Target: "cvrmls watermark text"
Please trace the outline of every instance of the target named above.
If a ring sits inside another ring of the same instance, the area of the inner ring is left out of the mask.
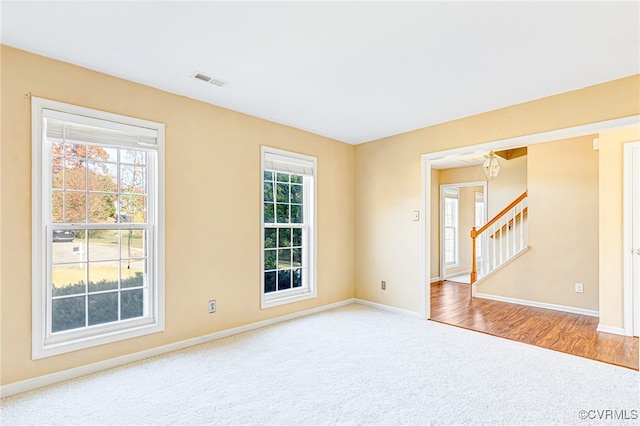
[[[639,411],[635,409],[628,410],[626,409],[591,409],[589,410],[580,410],[578,413],[579,418],[585,420],[635,420],[639,418]]]

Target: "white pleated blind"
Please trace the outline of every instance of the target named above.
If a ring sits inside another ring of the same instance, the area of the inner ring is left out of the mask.
[[[457,190],[445,190],[444,193],[444,197],[447,198],[452,199],[456,199],[456,201],[459,197],[459,194]]]
[[[297,157],[293,157],[280,155],[270,152],[264,152],[264,166],[265,170],[269,170],[312,176],[314,175],[314,160]]]
[[[43,111],[44,125],[44,131],[47,138],[56,139],[76,143],[98,144],[102,145],[115,143],[138,148],[149,148],[157,146],[157,130],[149,129],[126,124],[92,118],[46,109]]]

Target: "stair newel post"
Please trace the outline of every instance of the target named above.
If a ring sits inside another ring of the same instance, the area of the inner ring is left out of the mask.
[[[473,285],[477,279],[476,251],[476,243],[477,233],[475,225],[471,230],[472,248],[472,268],[470,276],[470,292],[471,298],[473,295],[472,288],[473,290]]]

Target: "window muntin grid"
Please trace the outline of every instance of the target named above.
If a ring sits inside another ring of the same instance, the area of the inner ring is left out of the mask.
[[[444,257],[445,265],[450,266],[458,265],[458,248],[459,208],[458,191],[451,190],[453,191],[446,191],[444,198]]]
[[[263,266],[264,280],[263,290],[265,294],[304,287],[306,286],[306,264],[308,232],[309,227],[305,222],[305,213],[304,192],[305,176],[292,173],[285,173],[272,170],[264,170],[263,177],[264,211],[263,215],[264,231],[264,262]]]
[[[50,334],[146,316],[149,279],[147,271],[149,258],[147,238],[148,229],[147,216],[148,174],[147,151],[126,147],[99,145],[67,141],[49,136],[45,141],[51,152],[51,225],[50,294]],[[56,232],[72,232],[71,241],[56,241]],[[98,230],[93,223],[102,225]]]

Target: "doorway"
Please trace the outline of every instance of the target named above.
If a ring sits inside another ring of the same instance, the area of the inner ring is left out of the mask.
[[[473,182],[440,184],[440,276],[442,280],[448,280],[470,285],[470,276],[472,260],[472,251],[470,233],[472,227],[478,225],[477,221],[486,219],[487,211],[487,203],[485,202],[487,194],[487,181],[477,181]]]
[[[431,259],[432,253],[430,241],[436,237],[437,227],[433,231],[430,225],[432,216],[437,215],[437,208],[432,213],[432,192],[439,189],[432,187],[432,167],[442,168],[442,164],[448,164],[450,160],[456,160],[474,157],[490,151],[503,150],[574,137],[595,134],[603,131],[637,125],[639,115],[598,122],[566,128],[531,134],[440,151],[431,152],[421,155],[421,207],[424,219],[421,225],[421,257],[419,289],[420,293],[420,316],[428,320],[431,315],[431,299],[430,288],[432,277],[432,264],[437,261]],[[630,331],[633,319],[627,320],[625,315],[625,328],[628,321]],[[633,301],[631,294],[627,300]],[[635,303],[640,305],[637,296]],[[626,306],[625,300],[625,310],[631,312]]]

